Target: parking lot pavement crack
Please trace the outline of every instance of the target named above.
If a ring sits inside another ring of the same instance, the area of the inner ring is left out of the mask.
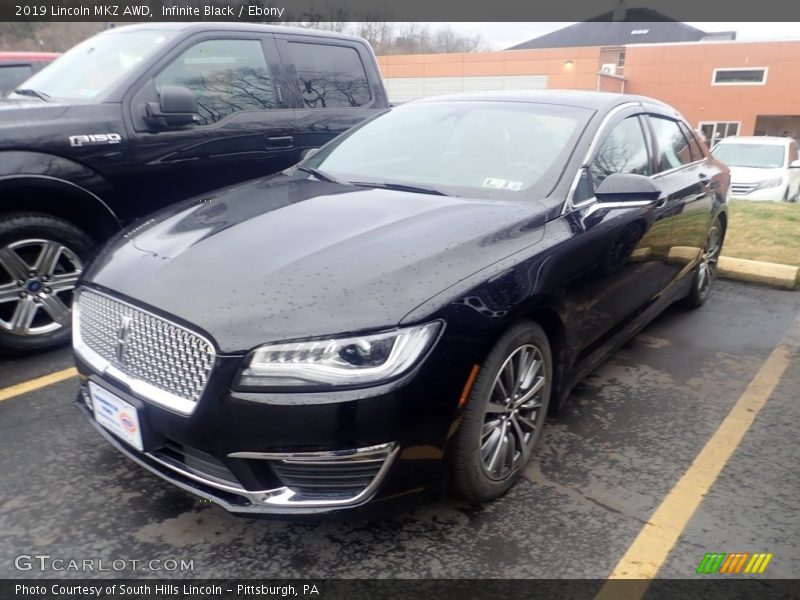
[[[536,463],[532,463],[526,469],[524,475],[531,483],[547,487],[570,498],[571,499],[581,503],[590,503],[602,509],[636,521],[642,524],[652,524],[645,520],[599,500],[577,489],[566,486],[547,478]]]

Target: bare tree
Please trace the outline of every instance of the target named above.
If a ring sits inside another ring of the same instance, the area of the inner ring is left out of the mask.
[[[19,23],[0,23],[0,49],[4,50],[61,52],[65,51],[81,41],[101,31],[104,27],[104,23],[82,22],[21,22]]]

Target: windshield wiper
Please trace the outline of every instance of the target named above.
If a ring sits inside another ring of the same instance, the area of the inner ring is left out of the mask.
[[[323,181],[345,185],[349,183],[348,182],[338,179],[331,175],[319,170],[315,168],[300,165],[296,167],[296,169],[308,173]]]
[[[378,188],[398,191],[402,191],[435,195],[445,196],[449,195],[437,189],[419,186],[388,182],[374,182],[352,181],[351,184],[357,186]]]
[[[20,95],[36,97],[44,101],[48,102],[52,100],[51,96],[43,92],[36,90],[28,88],[22,88],[18,89],[14,89],[13,93]]]

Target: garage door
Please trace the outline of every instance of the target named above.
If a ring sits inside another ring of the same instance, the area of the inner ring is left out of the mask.
[[[518,75],[516,76],[486,76],[464,77],[420,77],[398,78],[384,78],[390,102],[397,103],[410,101],[419,98],[436,95],[475,91],[520,90],[542,90],[547,88],[547,75]]]

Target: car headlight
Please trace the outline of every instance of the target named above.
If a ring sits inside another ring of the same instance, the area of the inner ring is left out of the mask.
[[[355,386],[386,381],[397,377],[409,370],[430,347],[443,327],[443,323],[436,322],[367,335],[339,338],[268,344],[260,347],[251,352],[239,377],[237,388],[318,387],[334,387]]]
[[[765,189],[772,188],[780,186],[783,182],[783,178],[777,177],[779,178],[774,178],[757,182],[755,189]]]

